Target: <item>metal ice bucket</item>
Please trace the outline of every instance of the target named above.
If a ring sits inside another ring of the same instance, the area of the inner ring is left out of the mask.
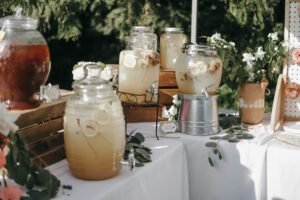
[[[184,134],[205,136],[206,135],[213,135],[219,133],[220,129],[219,128],[218,116],[217,103],[217,96],[215,95],[213,96],[197,95],[181,94],[181,107],[179,112],[178,123],[178,128],[180,132]]]

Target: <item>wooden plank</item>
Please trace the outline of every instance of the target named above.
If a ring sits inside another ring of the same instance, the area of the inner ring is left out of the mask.
[[[160,72],[159,83],[159,88],[177,88],[177,84],[176,80],[175,71],[165,71],[161,70]]]
[[[28,144],[37,142],[38,141],[46,137],[50,136],[50,134],[63,129],[63,117],[59,117],[59,118],[54,119],[46,122],[44,123],[18,130],[17,133],[19,133],[24,139]]]
[[[64,145],[62,145],[51,149],[51,150],[44,153],[40,155],[33,157],[33,161],[38,164],[38,165],[42,167],[46,167],[50,165],[60,161],[66,158],[65,152]]]
[[[272,131],[274,131],[280,126],[280,122],[281,110],[284,105],[282,101],[282,97],[283,93],[282,93],[283,81],[283,75],[281,74],[278,79],[273,104],[271,117],[270,126]]]
[[[172,105],[173,97],[175,95],[179,93],[179,90],[177,89],[161,89],[159,90],[160,96],[160,97],[159,101],[161,105]]]
[[[20,127],[18,128],[22,128],[33,125],[34,123],[37,124],[52,119],[57,118],[64,115],[64,113],[66,102],[67,97],[65,96],[66,97],[62,97],[58,100],[51,102],[50,104],[44,103],[39,107],[34,109],[22,111],[9,111],[12,112],[17,112],[21,114],[19,118],[17,119],[16,124]]]
[[[128,111],[127,118],[127,122],[152,122],[156,120],[157,108],[155,106],[151,107],[150,107],[133,106],[129,107],[128,106],[127,113]],[[161,115],[161,112],[162,106],[159,106],[158,111],[158,117],[162,116]],[[124,107],[124,111],[125,113],[125,109]]]

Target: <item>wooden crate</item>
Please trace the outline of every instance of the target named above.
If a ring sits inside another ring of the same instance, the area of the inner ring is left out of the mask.
[[[37,108],[29,110],[19,111],[9,111],[20,113],[20,117],[17,119],[16,123],[19,127],[17,133],[21,135],[27,143],[31,156],[36,163],[43,167],[50,165],[61,160],[65,158],[64,142],[63,137],[63,119],[67,96],[65,96],[66,92],[61,98],[50,103],[44,103]]]

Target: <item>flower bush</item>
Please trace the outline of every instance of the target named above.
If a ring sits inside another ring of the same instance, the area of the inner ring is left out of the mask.
[[[264,44],[259,45],[255,48],[248,48],[240,53],[238,51],[235,46],[235,43],[224,40],[218,32],[210,37],[206,37],[208,42],[216,48],[218,54],[223,62],[223,83],[225,83],[231,88],[235,88],[241,83],[246,82],[255,83],[259,83],[262,79],[266,78],[268,80],[276,80],[282,68],[284,59],[286,55],[287,49],[287,43],[280,41],[278,37],[278,33],[269,33],[266,40]]]
[[[0,191],[0,199],[6,200],[29,199],[49,199],[55,196],[60,186],[60,181],[47,170],[40,167],[33,162],[29,155],[29,151],[23,139],[19,135],[15,133],[18,129],[18,128],[14,122],[18,117],[18,115],[6,110],[6,106],[3,102],[0,106],[0,166],[2,175]]]

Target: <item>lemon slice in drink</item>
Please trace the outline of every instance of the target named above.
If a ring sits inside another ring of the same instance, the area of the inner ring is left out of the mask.
[[[134,55],[132,54],[125,54],[123,59],[123,63],[125,67],[130,68],[134,68],[136,65],[136,59]]]
[[[207,71],[208,67],[206,63],[202,61],[197,61],[199,62],[193,63],[188,67],[188,68],[192,76],[196,76],[200,74],[205,73]]]
[[[112,116],[112,112],[111,105],[107,103],[102,103],[104,104],[100,104],[98,108],[94,113],[94,119],[101,125],[105,125],[109,123],[110,123]]]
[[[83,133],[86,137],[93,137],[97,135],[100,130],[99,124],[96,121],[92,120],[81,120],[80,125],[81,128]]]

